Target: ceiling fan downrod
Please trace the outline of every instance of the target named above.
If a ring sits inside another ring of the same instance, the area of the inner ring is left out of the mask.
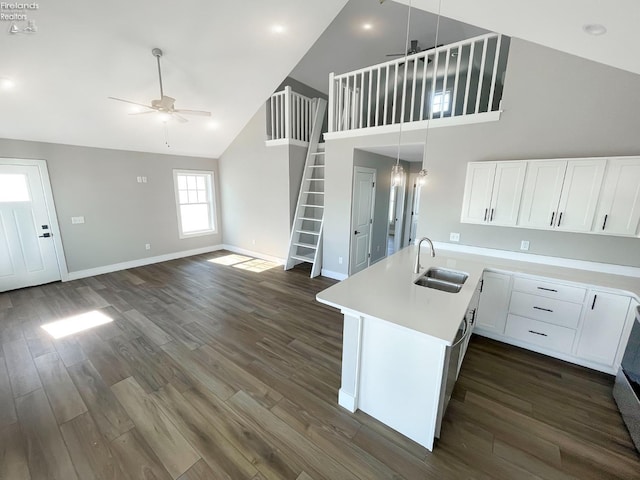
[[[160,61],[161,56],[162,57],[163,53],[161,49],[156,47],[152,49],[152,54],[156,57],[158,70],[159,81],[160,91],[161,95],[160,98],[164,98],[162,79]]]

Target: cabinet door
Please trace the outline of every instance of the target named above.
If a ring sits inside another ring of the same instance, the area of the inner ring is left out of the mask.
[[[597,233],[616,235],[627,235],[634,236],[638,234],[638,228],[640,221],[640,158],[632,158],[628,159],[610,159],[603,186],[593,231]]]
[[[581,358],[610,366],[613,365],[620,342],[625,323],[630,302],[630,297],[593,290],[588,293],[582,328],[577,347],[576,355]]]
[[[494,183],[489,216],[489,220],[492,225],[515,226],[517,222],[526,170],[527,164],[526,160],[517,162],[498,162],[496,166]]]
[[[490,205],[496,169],[496,162],[474,162],[468,164],[467,171],[461,218],[461,222],[466,223],[486,223],[488,219]]]
[[[525,178],[521,207],[517,225],[522,227],[552,229],[555,224],[557,213],[567,162],[562,160],[553,160],[549,161],[537,161],[529,162]]]
[[[476,318],[476,327],[488,331],[499,334],[503,334],[506,320],[510,294],[511,276],[506,274],[490,272],[485,272],[483,275],[482,286]]]
[[[591,231],[606,165],[606,160],[568,160],[556,221],[556,227],[560,230],[583,232]]]

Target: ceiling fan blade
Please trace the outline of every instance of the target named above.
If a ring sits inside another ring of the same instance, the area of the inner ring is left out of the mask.
[[[109,99],[131,104],[147,108],[151,109],[155,108],[153,107],[152,106],[131,101],[114,97],[106,97]]]
[[[155,110],[149,110],[145,111],[139,112],[134,112],[127,114],[130,115],[142,115],[146,114],[157,113],[157,111]]]
[[[387,57],[404,56],[406,54],[402,53],[397,53],[393,54],[386,54]]]
[[[176,111],[173,111],[171,115],[174,118],[178,121],[182,123],[185,123],[189,120],[176,113]]]
[[[211,116],[211,112],[205,111],[195,110],[181,109],[177,109],[172,111],[182,114],[192,115],[207,116]]]

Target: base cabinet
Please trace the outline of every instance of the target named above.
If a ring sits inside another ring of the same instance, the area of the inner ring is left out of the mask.
[[[595,290],[591,290],[587,296],[587,302],[576,353],[578,357],[606,365],[613,365],[618,351],[624,328],[630,303],[630,297]]]
[[[629,312],[632,300],[630,296],[574,284],[564,284],[550,278],[504,274],[484,271],[476,325],[479,334],[604,372],[615,374],[634,318]]]
[[[482,284],[476,318],[476,327],[497,334],[503,334],[507,316],[507,309],[511,292],[511,275],[501,273],[489,272],[483,274]]]

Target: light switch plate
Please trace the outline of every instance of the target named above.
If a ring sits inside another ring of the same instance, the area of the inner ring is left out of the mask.
[[[450,241],[455,242],[459,242],[460,238],[460,233],[452,232],[450,234]]]
[[[78,216],[74,217],[71,217],[71,220],[72,224],[83,224],[85,223],[85,219],[84,216]]]
[[[525,240],[524,239],[521,243],[520,249],[524,251],[528,251],[529,250],[530,242]]]

